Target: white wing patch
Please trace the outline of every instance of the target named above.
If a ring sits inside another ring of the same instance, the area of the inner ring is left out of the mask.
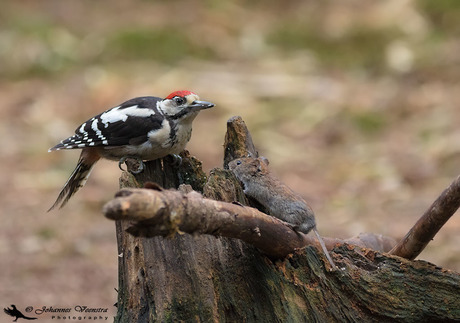
[[[139,108],[138,105],[136,105],[121,109],[120,107],[116,107],[101,114],[100,118],[106,129],[110,123],[114,123],[120,121],[126,121],[128,117],[132,116],[133,117],[148,117],[155,114],[154,110],[146,108]]]
[[[107,128],[109,123],[114,123],[120,121],[126,121],[126,120],[128,116],[125,114],[120,112],[119,109],[121,107],[115,107],[105,112],[100,115],[101,122],[104,124],[105,128]]]
[[[151,109],[145,108],[138,108],[138,106],[136,105],[124,109],[122,110],[126,115],[136,117],[147,117],[155,114],[155,111]]]

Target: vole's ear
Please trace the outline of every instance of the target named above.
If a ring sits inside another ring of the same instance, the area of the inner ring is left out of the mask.
[[[265,157],[262,156],[258,158],[260,159],[260,160],[268,166],[269,164],[269,160]]]
[[[258,157],[260,158],[255,159],[255,162],[257,166],[257,171],[261,173],[268,164],[268,160],[267,159],[263,157]]]
[[[262,167],[259,159],[258,158],[253,160],[253,165],[257,167],[257,172],[261,172],[262,171]]]

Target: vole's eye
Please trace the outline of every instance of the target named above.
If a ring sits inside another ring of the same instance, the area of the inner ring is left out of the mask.
[[[179,105],[181,105],[185,103],[186,101],[185,97],[181,97],[177,96],[175,98],[174,96],[174,101]]]
[[[236,165],[241,165],[242,163],[241,159],[240,161],[239,159],[236,163]]]

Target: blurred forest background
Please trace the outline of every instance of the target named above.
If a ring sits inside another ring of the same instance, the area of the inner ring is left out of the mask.
[[[46,212],[77,163],[79,151],[47,152],[48,148],[71,135],[81,122],[132,97],[148,95],[165,96],[174,90],[189,89],[217,105],[214,109],[202,112],[195,121],[194,133],[187,149],[201,160],[206,171],[222,165],[223,151],[222,147],[227,119],[238,114],[243,117],[261,154],[269,159],[274,172],[309,201],[316,212],[319,230],[323,235],[346,238],[362,232],[372,232],[401,238],[435,199],[460,173],[460,36],[460,0],[319,1],[212,1],[121,1],[2,0],[0,14],[0,142],[2,155],[0,185],[2,224],[0,228],[0,305],[71,306],[82,304],[111,308],[116,299],[117,275],[117,256],[114,223],[102,217],[101,208],[117,191],[120,172],[116,163],[104,161],[97,165],[85,187],[60,211]],[[457,213],[445,226],[419,258],[460,272],[460,221]]]

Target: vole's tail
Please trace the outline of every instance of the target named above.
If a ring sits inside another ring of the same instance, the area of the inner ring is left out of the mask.
[[[337,270],[338,269],[334,262],[333,261],[327,249],[323,240],[316,229],[317,228],[314,228],[312,229],[316,236],[326,257],[331,265],[333,270]]]

